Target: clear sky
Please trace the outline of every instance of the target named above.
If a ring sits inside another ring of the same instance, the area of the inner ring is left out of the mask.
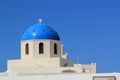
[[[20,57],[20,44],[21,38],[25,30],[31,26],[32,25],[38,23],[38,19],[41,18],[43,19],[43,23],[45,23],[49,25],[55,29],[59,34],[61,41],[64,45],[65,50],[64,51],[69,53],[69,59],[74,61],[76,64],[76,59],[77,55],[79,57],[79,61],[77,62],[84,64],[89,64],[93,62],[97,63],[97,72],[120,72],[120,1],[118,0],[0,0],[0,71],[5,71],[7,68],[7,60],[14,59],[19,59]]]

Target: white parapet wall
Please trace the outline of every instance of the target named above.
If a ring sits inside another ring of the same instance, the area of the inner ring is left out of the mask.
[[[60,74],[24,74],[17,76],[8,76],[4,74],[5,75],[0,75],[0,80],[120,80],[120,73],[101,73],[91,74],[93,73],[87,74],[83,74],[69,73],[64,73]]]

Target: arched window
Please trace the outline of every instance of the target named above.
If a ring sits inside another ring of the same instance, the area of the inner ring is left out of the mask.
[[[28,55],[29,53],[29,46],[28,42],[25,46],[25,54]]]
[[[43,43],[39,43],[39,54],[43,54],[44,52],[44,44]]]
[[[57,54],[57,44],[55,42],[54,47],[54,54]]]

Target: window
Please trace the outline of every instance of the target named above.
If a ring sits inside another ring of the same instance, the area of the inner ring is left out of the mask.
[[[39,43],[39,54],[43,54],[44,52],[44,47],[43,43]]]
[[[25,54],[28,55],[29,53],[29,46],[28,42],[25,46]]]
[[[114,76],[93,76],[93,80],[116,80],[116,77]]]
[[[54,47],[54,54],[57,54],[57,44],[55,42]]]

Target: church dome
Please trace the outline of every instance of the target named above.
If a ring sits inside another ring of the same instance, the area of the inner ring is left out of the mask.
[[[33,25],[25,31],[22,37],[22,40],[36,40],[43,39],[56,40],[60,40],[58,33],[53,29],[49,26],[45,24],[41,23],[36,23],[38,24]]]

